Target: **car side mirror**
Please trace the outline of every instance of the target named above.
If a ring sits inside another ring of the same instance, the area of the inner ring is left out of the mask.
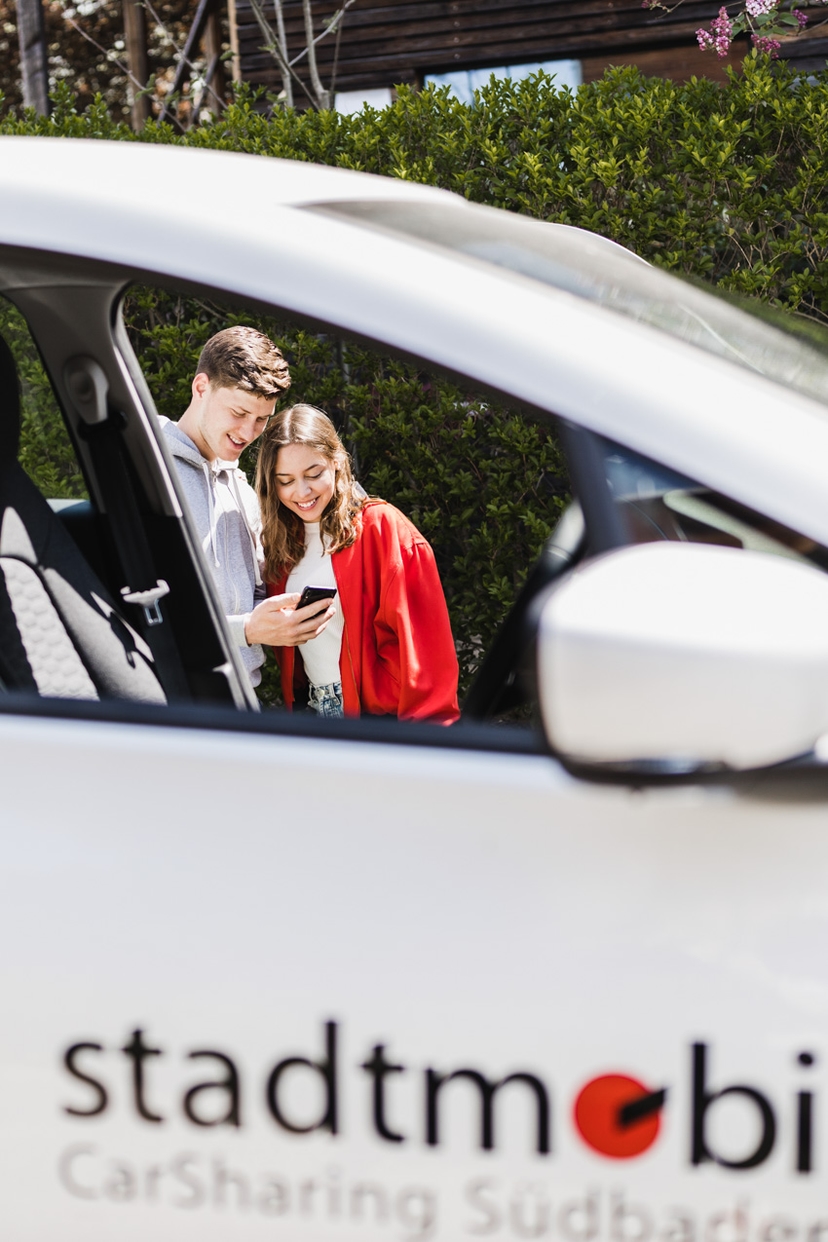
[[[713,765],[739,769],[762,767],[807,753],[828,729],[828,576],[802,561],[729,548],[660,541],[617,550],[582,565],[550,591],[540,610],[537,650],[539,695],[544,728],[553,750],[574,763],[651,770],[654,764],[678,771]]]

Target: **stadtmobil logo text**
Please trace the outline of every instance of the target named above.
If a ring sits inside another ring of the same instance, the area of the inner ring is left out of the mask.
[[[80,1123],[114,1112],[126,1107],[140,1126],[160,1127],[175,1114],[199,1130],[245,1126],[256,1110],[285,1134],[300,1136],[319,1131],[340,1137],[347,1132],[339,1103],[342,1074],[358,1073],[376,1141],[389,1145],[418,1144],[437,1149],[445,1142],[444,1100],[460,1081],[467,1084],[464,1093],[473,1112],[478,1148],[489,1153],[498,1149],[498,1101],[504,1093],[523,1093],[526,1101],[527,1150],[552,1159],[574,1136],[600,1159],[632,1162],[658,1144],[664,1111],[670,1108],[672,1085],[620,1069],[588,1075],[570,1099],[559,1099],[546,1076],[518,1065],[494,1072],[472,1064],[412,1066],[400,1062],[387,1041],[370,1044],[359,1059],[346,1065],[340,1051],[340,1023],[323,1023],[318,1047],[275,1056],[260,1087],[260,1075],[246,1077],[240,1061],[221,1049],[199,1046],[182,1054],[182,1084],[176,1098],[161,1102],[154,1084],[154,1069],[171,1055],[146,1027],[138,1027],[116,1042],[91,1037],[71,1042],[61,1054],[67,1077],[67,1096],[60,1104],[65,1114]],[[781,1110],[787,1110],[785,1132],[794,1136],[786,1162],[793,1176],[806,1177],[814,1172],[814,1094],[806,1081],[816,1057],[808,1050],[793,1053],[799,1087],[780,1100],[744,1081],[723,1081],[717,1076],[714,1045],[698,1041],[688,1045],[686,1060],[690,1103],[684,1158],[689,1166],[712,1164],[733,1173],[759,1168],[777,1148]],[[749,1140],[740,1152],[717,1150],[713,1121],[721,1101],[736,1098],[752,1118]],[[319,1087],[322,1102],[315,1117],[290,1113],[287,1085],[295,1075],[312,1075]],[[404,1115],[394,1089],[404,1076],[419,1077],[419,1114]]]

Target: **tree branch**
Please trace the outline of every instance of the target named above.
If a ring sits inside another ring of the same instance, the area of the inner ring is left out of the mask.
[[[308,60],[308,68],[312,87],[317,98],[318,107],[328,109],[330,101],[328,93],[324,88],[320,79],[316,59],[311,0],[303,0],[303,10]]]
[[[112,54],[111,50],[107,50],[85,31],[81,27],[75,20],[64,13],[62,18],[85,39],[107,58],[109,62],[115,64],[126,76],[138,91],[143,91],[147,90],[147,84],[139,82],[137,78],[132,74],[127,65],[116,56]]]
[[[293,107],[294,102],[293,95],[293,87],[288,65],[288,49],[282,4],[282,0],[273,0],[277,24],[277,31],[282,61],[286,68],[282,70],[283,89],[285,94],[285,107]]]
[[[338,29],[341,21],[347,9],[351,7],[355,0],[346,0],[346,2],[333,16],[327,27],[318,35],[313,40],[314,47],[323,39]],[[308,48],[304,48],[300,53],[289,62],[290,66],[292,67],[301,61],[308,53]]]
[[[301,79],[283,57],[279,46],[277,37],[265,16],[259,0],[249,0],[261,30],[267,41],[264,47],[276,60],[281,72],[297,82],[311,103],[317,106],[316,102]]]
[[[190,69],[192,75],[198,77],[198,71],[194,63],[186,55],[186,48],[180,50],[170,31],[153,6],[150,0],[142,0],[143,5],[149,12],[158,29],[164,33],[179,57],[179,65],[183,63]],[[219,108],[223,105],[223,101],[212,86],[208,85],[202,95],[206,94],[207,89],[212,94]],[[208,84],[212,75],[208,75]],[[161,119],[165,119],[163,112]]]

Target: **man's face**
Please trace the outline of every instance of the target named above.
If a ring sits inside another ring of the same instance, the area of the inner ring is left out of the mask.
[[[244,450],[262,434],[275,407],[275,399],[251,393],[239,388],[214,387],[204,373],[195,376],[192,387],[193,392],[191,436],[202,455],[209,460],[236,461]]]

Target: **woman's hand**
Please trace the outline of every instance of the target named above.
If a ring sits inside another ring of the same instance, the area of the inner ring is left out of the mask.
[[[297,592],[270,597],[258,604],[250,614],[245,625],[245,636],[249,644],[261,644],[271,646],[299,646],[316,637],[324,630],[337,610],[333,603],[320,613],[319,602],[312,603],[301,609],[295,607],[301,597]]]

